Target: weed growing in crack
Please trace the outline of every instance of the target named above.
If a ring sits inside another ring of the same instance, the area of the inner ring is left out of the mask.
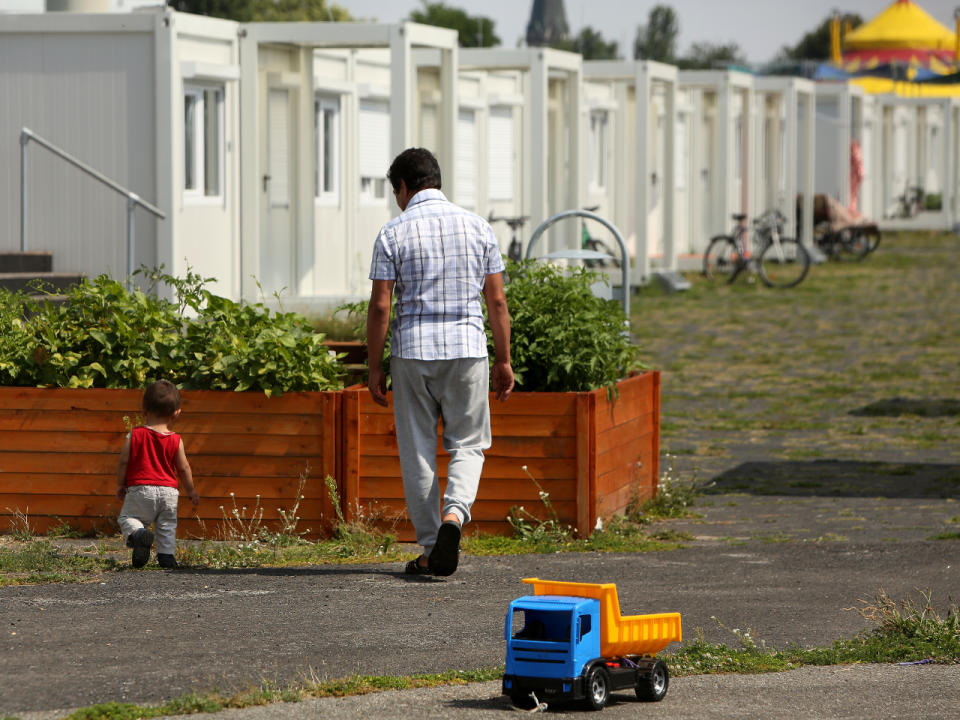
[[[526,541],[538,542],[545,541],[555,543],[569,543],[573,538],[576,532],[572,525],[562,523],[550,499],[549,495],[524,465],[521,469],[537,487],[539,498],[545,510],[546,518],[541,518],[527,510],[522,506],[512,506],[506,520],[513,529],[515,538]]]
[[[627,506],[627,516],[634,522],[648,522],[653,519],[662,518],[680,518],[696,516],[690,509],[703,492],[715,483],[711,481],[703,481],[698,478],[696,468],[692,467],[690,477],[683,477],[674,469],[674,455],[665,454],[666,469],[661,472],[656,495],[652,498],[642,501],[636,495]]]

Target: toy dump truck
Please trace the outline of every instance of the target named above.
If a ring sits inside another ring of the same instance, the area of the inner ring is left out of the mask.
[[[506,665],[501,691],[519,708],[533,708],[541,700],[585,701],[593,710],[600,710],[605,706],[612,691],[633,688],[641,701],[659,701],[665,696],[669,685],[669,674],[666,664],[653,656],[672,642],[682,640],[680,613],[621,616],[616,585],[549,581],[526,577],[523,582],[533,585],[535,595],[520,597],[511,602],[505,621]]]

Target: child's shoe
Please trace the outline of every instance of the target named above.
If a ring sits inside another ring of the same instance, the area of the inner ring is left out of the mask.
[[[135,568],[141,568],[145,566],[149,559],[151,547],[154,540],[154,533],[146,528],[142,528],[131,535],[127,541],[127,545],[133,549],[132,556],[132,566]]]
[[[165,554],[157,553],[157,561],[161,568],[168,569],[177,569],[179,566],[173,554]]]

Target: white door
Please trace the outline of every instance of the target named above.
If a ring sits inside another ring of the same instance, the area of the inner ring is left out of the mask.
[[[691,233],[689,192],[690,142],[690,109],[684,106],[678,108],[674,133],[674,184],[674,235],[678,239],[677,244],[678,252],[685,253],[694,251]]]
[[[704,252],[711,237],[724,231],[722,227],[717,227],[714,195],[713,190],[713,176],[716,165],[715,124],[715,113],[702,107],[702,116],[698,125],[698,149],[696,155],[694,182],[698,185],[698,204],[700,211],[697,216],[699,221],[693,227],[693,243],[697,252]]]
[[[739,213],[744,211],[743,185],[744,167],[744,141],[746,125],[748,121],[748,110],[745,106],[744,97],[740,92],[736,92],[732,98],[733,148],[732,162],[733,188],[730,201],[733,205],[727,208],[727,218],[733,213]]]
[[[516,200],[514,188],[515,166],[514,131],[513,108],[506,106],[490,107],[488,121],[488,141],[487,164],[488,198],[491,202]],[[520,207],[518,201],[515,206]]]
[[[663,94],[657,91],[651,99],[649,110],[649,141],[647,157],[652,159],[649,176],[641,180],[646,183],[648,195],[648,210],[647,239],[648,257],[661,257],[663,253],[664,216],[663,218],[663,180],[665,172],[665,106]]]
[[[270,88],[268,94],[266,129],[266,172],[263,179],[264,218],[260,249],[260,282],[265,296],[284,291],[288,294],[296,294],[295,275],[295,231],[293,198],[295,158],[292,149],[292,131],[291,92],[287,89]]]

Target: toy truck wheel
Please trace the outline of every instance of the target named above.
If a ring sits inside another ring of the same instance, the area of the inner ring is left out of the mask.
[[[610,691],[610,678],[608,673],[603,667],[595,666],[588,673],[585,686],[586,702],[590,709],[595,710],[602,710],[608,702]]]
[[[656,660],[648,675],[642,676],[638,678],[635,690],[638,699],[642,701],[655,702],[662,700],[666,694],[669,686],[669,672],[666,664],[661,660]]]
[[[509,696],[512,704],[519,709],[528,710],[532,710],[537,704],[533,697],[530,693],[524,694],[517,693]]]

